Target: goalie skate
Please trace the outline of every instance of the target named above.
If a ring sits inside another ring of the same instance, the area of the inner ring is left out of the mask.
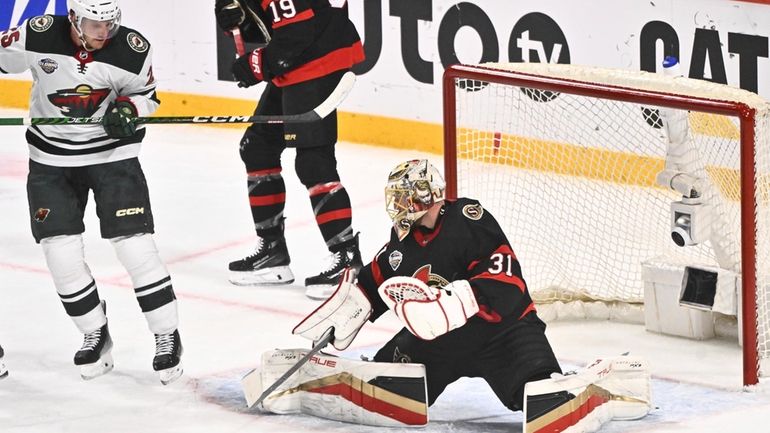
[[[229,263],[230,276],[229,280],[232,284],[244,286],[255,285],[266,285],[289,284],[294,281],[294,275],[289,267],[290,259],[284,237],[273,239],[262,239],[254,254],[233,262]]]
[[[153,362],[153,369],[158,372],[160,381],[164,386],[176,380],[183,374],[183,366],[181,362],[181,357],[183,350],[178,330],[176,330],[172,333],[155,335],[156,347],[156,353]]]
[[[85,380],[89,380],[107,373],[113,369],[114,365],[111,350],[113,345],[107,323],[100,328],[92,332],[85,334],[82,346],[76,353],[74,357],[74,361],[75,365],[79,366],[81,377]]]
[[[2,379],[8,376],[8,371],[3,361],[4,356],[4,352],[2,346],[0,346],[0,379]]]

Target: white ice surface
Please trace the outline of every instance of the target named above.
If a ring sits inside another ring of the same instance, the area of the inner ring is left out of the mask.
[[[235,287],[227,282],[227,262],[251,252],[255,242],[246,196],[244,171],[237,150],[241,131],[189,126],[151,126],[141,156],[150,187],[158,247],[169,268],[179,302],[185,373],[178,382],[163,388],[150,367],[155,344],[136,303],[129,280],[107,241],[101,240],[93,203],[88,204],[85,239],[87,260],[96,279],[101,297],[107,300],[114,347],[115,369],[110,374],[87,382],[81,380],[71,358],[83,339],[66,315],[58,299],[40,249],[29,232],[25,186],[27,153],[23,127],[4,127],[0,132],[0,339],[11,375],[0,383],[0,432],[96,432],[293,432],[306,431],[373,432],[382,430],[302,416],[263,415],[247,411],[239,384],[240,376],[257,365],[261,352],[275,348],[307,347],[307,341],[291,335],[291,328],[318,304],[306,298],[300,284],[275,288]],[[608,423],[605,432],[770,432],[770,393],[741,391],[741,357],[735,342],[717,340],[698,342],[649,334],[639,325],[558,322],[549,324],[548,334],[559,360],[566,366],[583,365],[598,356],[630,352],[646,356],[652,364],[655,411],[641,421]],[[354,227],[361,232],[361,249],[366,261],[387,241],[389,223],[383,208],[382,186],[390,168],[402,160],[426,155],[377,147],[340,143],[337,150],[341,176],[353,202]],[[482,380],[464,379],[449,387],[430,410],[429,432],[520,432],[522,416],[505,410]],[[284,156],[284,173],[287,185],[287,239],[298,282],[321,269],[326,252],[312,214],[307,194],[295,176],[291,149]],[[345,356],[372,355],[400,326],[390,315],[365,327]],[[0,110],[2,116],[23,116],[21,111]],[[438,156],[427,155],[440,167]]]

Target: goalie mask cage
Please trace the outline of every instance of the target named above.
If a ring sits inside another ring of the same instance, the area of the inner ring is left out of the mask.
[[[498,219],[519,258],[532,296],[538,304],[576,301],[606,304],[643,304],[642,262],[662,258],[668,263],[711,266],[737,273],[743,354],[743,380],[745,385],[757,384],[759,376],[767,376],[770,352],[770,105],[757,95],[744,90],[700,80],[644,72],[604,69],[569,65],[516,63],[512,64],[456,65],[444,71],[445,173],[448,199],[463,196],[479,199]],[[712,207],[711,238],[695,246],[677,247],[671,239],[671,203],[682,199],[682,194],[657,184],[657,173],[672,166],[703,180],[702,202]],[[678,146],[671,145],[677,119],[686,127]]]

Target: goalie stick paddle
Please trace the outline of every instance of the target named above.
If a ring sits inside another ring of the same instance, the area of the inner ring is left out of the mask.
[[[304,356],[291,367],[282,375],[269,387],[252,403],[247,402],[247,406],[250,408],[261,403],[263,401],[274,391],[314,356],[330,343],[333,338],[333,328],[330,328],[305,356]],[[252,370],[241,380],[244,385],[250,383],[249,376],[256,374],[257,375],[261,373],[257,370]]]
[[[244,123],[271,124],[306,123],[320,120],[331,114],[350,92],[356,80],[354,72],[349,71],[344,74],[334,90],[322,103],[312,110],[301,114],[287,115],[223,116],[171,116],[137,117],[132,120],[138,124],[229,124]],[[0,126],[39,125],[79,125],[100,124],[103,117],[70,118],[66,117],[58,118],[0,118]]]

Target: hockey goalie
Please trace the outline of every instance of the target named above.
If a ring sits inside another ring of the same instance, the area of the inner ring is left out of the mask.
[[[405,161],[391,171],[386,188],[386,209],[393,223],[390,240],[358,274],[347,270],[333,295],[295,327],[294,333],[319,343],[314,350],[277,350],[263,354],[261,369],[246,376],[243,383],[248,405],[258,403],[261,410],[278,413],[304,413],[347,422],[381,426],[418,426],[428,424],[428,409],[448,385],[463,377],[483,378],[501,402],[512,411],[524,411],[523,430],[527,433],[598,431],[602,424],[613,419],[638,419],[650,411],[650,377],[645,361],[625,355],[596,361],[584,369],[563,375],[545,334],[545,325],[538,317],[513,250],[494,217],[474,199],[445,200],[442,175],[426,160]],[[374,321],[388,311],[393,311],[405,327],[378,351],[371,362],[344,359],[319,352],[327,340],[338,350],[346,350],[366,321]]]

